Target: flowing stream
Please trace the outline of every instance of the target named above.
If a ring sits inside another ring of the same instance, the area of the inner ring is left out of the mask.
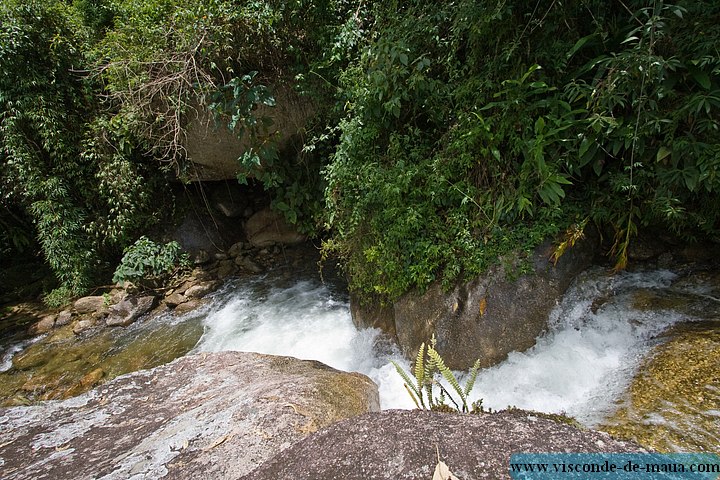
[[[586,271],[578,280],[551,315],[549,331],[538,339],[536,346],[523,353],[513,352],[505,362],[481,372],[474,388],[474,398],[482,397],[484,406],[496,409],[512,406],[552,413],[566,413],[588,426],[595,426],[616,408],[615,402],[627,388],[640,362],[659,341],[658,336],[671,325],[690,318],[688,314],[671,309],[647,309],[642,303],[642,292],[663,292],[670,288],[677,276],[667,270],[609,276],[601,269]],[[380,386],[381,408],[410,408],[414,405],[393,365],[393,360],[409,371],[409,364],[377,329],[359,330],[352,324],[346,294],[311,279],[283,285],[265,276],[249,283],[228,285],[204,320],[205,331],[196,348],[203,351],[242,350],[318,360],[339,369],[364,373]]]
[[[508,406],[569,415],[588,427],[599,427],[663,450],[720,450],[720,385],[716,376],[720,368],[720,334],[716,333],[720,309],[720,274],[678,276],[667,269],[611,275],[599,268],[583,272],[551,314],[548,330],[529,351],[511,353],[503,363],[480,372],[470,401],[482,398],[484,406],[497,410]],[[341,370],[365,373],[379,385],[381,405],[383,409],[415,407],[391,361],[411,371],[395,344],[376,329],[358,330],[351,321],[346,286],[340,281],[321,282],[314,271],[287,267],[257,277],[232,280],[210,297],[207,305],[182,317],[166,314],[135,323],[127,328],[107,329],[93,336],[74,336],[70,325],[33,339],[11,339],[0,347],[0,402],[6,405],[29,404],[42,399],[68,398],[118,375],[166,363],[189,352],[234,350],[249,351],[318,360]]]

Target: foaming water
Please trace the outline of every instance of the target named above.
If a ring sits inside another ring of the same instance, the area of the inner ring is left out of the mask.
[[[535,347],[523,353],[513,352],[505,362],[480,372],[474,391],[475,398],[483,397],[483,406],[500,409],[510,406],[571,415],[590,427],[615,408],[614,402],[628,386],[639,363],[657,342],[656,337],[669,326],[686,317],[671,310],[644,310],[635,306],[637,291],[667,289],[677,277],[669,271],[661,271],[607,276],[600,270],[592,270],[582,275],[551,315],[549,331],[539,338]],[[346,296],[314,280],[302,280],[288,286],[272,287],[274,278],[268,276],[247,282],[228,285],[205,320],[205,332],[196,348],[201,351],[237,350],[289,356],[320,361],[338,369],[364,373],[379,384],[382,408],[410,408],[414,406],[391,362],[396,361],[407,370],[410,365],[377,329],[359,330],[353,325]]]
[[[644,310],[635,308],[635,294],[645,289],[667,289],[676,277],[669,270],[608,276],[599,270],[584,272],[564,297],[561,303],[551,314],[549,331],[537,339],[536,345],[527,352],[512,352],[506,361],[480,373],[474,392],[484,398],[484,404],[493,408],[503,408],[509,405],[551,413],[566,413],[586,425],[594,426],[615,408],[615,402],[626,389],[641,361],[658,342],[657,336],[673,324],[685,319],[685,315],[669,310]]]
[[[383,408],[410,408],[414,406],[390,361],[394,360],[408,369],[409,364],[400,354],[397,348],[376,329],[357,330],[352,321],[347,297],[314,280],[301,280],[290,286],[272,287],[274,278],[265,276],[258,279],[229,285],[219,296],[220,304],[205,319],[205,332],[195,349],[202,351],[247,351],[286,356],[320,361],[340,370],[362,372],[375,381],[380,386],[380,398]]]

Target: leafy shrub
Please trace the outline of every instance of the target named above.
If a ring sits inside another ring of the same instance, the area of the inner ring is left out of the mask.
[[[131,282],[137,285],[147,287],[157,287],[160,283],[165,281],[180,270],[190,265],[188,254],[182,252],[179,244],[174,241],[164,244],[158,244],[143,236],[125,250],[123,257],[114,274],[113,281],[120,283]]]
[[[527,249],[575,224],[595,223],[608,232],[617,269],[626,266],[628,245],[640,227],[661,226],[686,239],[719,237],[720,174],[720,59],[713,44],[720,36],[718,2],[629,2],[609,5],[599,0],[538,8],[533,2],[465,0],[451,3],[409,1],[375,3],[357,41],[357,53],[340,75],[339,101],[345,106],[339,124],[339,142],[326,170],[327,227],[334,233],[324,248],[343,257],[353,290],[359,294],[393,300],[409,289],[477,274],[508,250]]]

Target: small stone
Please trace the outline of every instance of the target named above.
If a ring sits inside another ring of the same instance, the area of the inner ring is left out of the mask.
[[[175,315],[181,315],[189,312],[198,308],[203,305],[205,301],[201,299],[191,299],[179,305],[174,309]]]
[[[101,368],[97,368],[84,375],[81,379],[62,394],[62,398],[69,398],[80,394],[88,390],[97,384],[105,374],[104,370]]]
[[[225,260],[220,262],[217,273],[217,277],[220,279],[226,278],[232,275],[236,272],[236,266],[232,260]]]
[[[119,303],[127,297],[127,292],[123,289],[118,288],[114,288],[109,292],[110,298],[110,302],[109,302],[111,305]]]
[[[181,286],[174,290],[174,293],[183,294],[187,291],[187,289],[196,284],[197,281],[195,277],[189,277]]]
[[[245,257],[242,262],[240,266],[242,269],[256,274],[263,272],[263,268],[258,264],[252,260],[248,257]]]
[[[173,308],[178,306],[179,305],[188,301],[187,297],[181,294],[175,293],[173,293],[165,299],[165,303],[170,307]]]
[[[96,384],[106,374],[102,368],[98,368],[93,370],[82,377],[80,384],[84,387],[89,388]]]
[[[208,294],[212,289],[212,284],[206,283],[201,283],[188,288],[184,294],[185,297],[190,298],[200,298]]]
[[[56,315],[49,315],[44,317],[38,322],[34,324],[30,327],[30,332],[32,335],[36,335],[49,332],[51,330],[55,327],[56,319]]]
[[[193,264],[196,265],[203,265],[207,263],[211,260],[210,254],[206,251],[204,250],[200,250],[194,255],[193,260]]]
[[[227,252],[229,256],[233,258],[236,257],[241,254],[242,251],[244,247],[244,243],[242,242],[238,242],[233,245],[230,248]]]
[[[55,322],[55,326],[57,327],[67,325],[71,322],[73,314],[70,310],[65,310],[61,312],[60,312],[57,317]]]

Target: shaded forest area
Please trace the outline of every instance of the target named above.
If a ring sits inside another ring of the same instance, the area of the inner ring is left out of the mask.
[[[603,232],[616,268],[626,267],[628,246],[642,228],[662,228],[685,240],[718,240],[720,169],[720,3],[713,1],[584,0],[578,1],[461,0],[448,2],[335,0],[256,1],[100,0],[5,0],[0,7],[0,179],[0,255],[3,264],[40,254],[56,276],[59,285],[44,298],[56,305],[110,279],[124,251],[152,227],[166,221],[174,201],[170,184],[187,180],[192,167],[184,148],[184,130],[193,110],[205,109],[214,114],[220,128],[230,128],[253,146],[237,160],[243,169],[238,181],[262,184],[273,197],[273,206],[305,232],[323,239],[324,254],[340,257],[355,293],[391,299],[437,280],[449,282],[481,272],[508,251],[527,251],[548,237],[558,238],[558,255],[593,224]],[[313,102],[315,114],[302,131],[304,146],[296,155],[280,154],[271,130],[272,118],[258,115],[260,105],[272,109],[278,88],[290,88]]]

